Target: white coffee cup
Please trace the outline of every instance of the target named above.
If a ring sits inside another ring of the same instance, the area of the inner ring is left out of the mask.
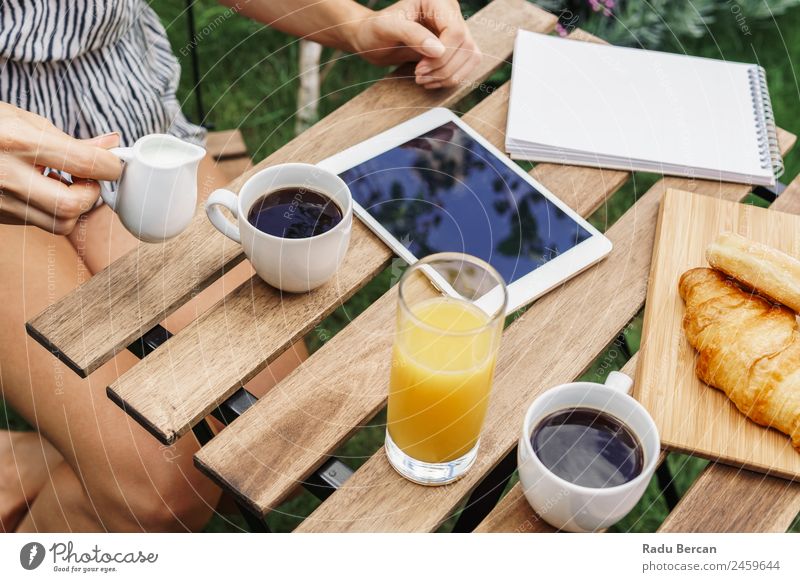
[[[125,163],[116,191],[111,189],[108,182],[101,182],[101,195],[104,201],[119,217],[125,228],[138,238],[146,242],[162,242],[178,235],[188,226],[194,216],[197,200],[197,170],[199,162],[205,155],[204,148],[165,134],[151,134],[141,138],[131,147],[114,148],[109,150]]]
[[[604,384],[577,382],[560,385],[545,392],[532,403],[526,414],[518,447],[519,477],[527,499],[538,515],[555,528],[572,532],[594,531],[608,527],[623,518],[639,501],[654,473],[660,452],[660,441],[656,425],[644,407],[628,394],[634,382],[625,374],[612,371]],[[642,445],[644,455],[642,471],[637,477],[621,485],[605,488],[590,488],[574,484],[557,476],[546,467],[534,452],[531,440],[532,432],[545,417],[555,412],[576,407],[596,409],[616,417],[631,429]]]
[[[218,230],[236,242],[241,243],[245,254],[260,277],[270,285],[288,292],[305,292],[320,286],[332,277],[344,258],[348,247],[352,228],[353,203],[349,188],[339,176],[314,165],[301,163],[288,163],[270,167],[255,173],[242,187],[238,196],[232,192],[224,189],[214,191],[206,202],[206,211],[211,222]],[[260,231],[247,220],[248,214],[253,204],[266,193],[289,187],[307,188],[321,193],[332,199],[342,211],[342,218],[333,228],[319,235],[303,238],[283,238]],[[238,221],[235,225],[220,210],[220,206],[227,208]]]

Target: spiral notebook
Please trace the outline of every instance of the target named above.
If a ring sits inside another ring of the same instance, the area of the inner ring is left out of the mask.
[[[762,185],[774,185],[783,168],[764,69],[755,65],[577,41],[520,30],[516,39],[506,137],[506,150],[514,159],[521,159],[642,171]]]

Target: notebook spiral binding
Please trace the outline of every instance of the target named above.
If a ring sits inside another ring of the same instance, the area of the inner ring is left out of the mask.
[[[780,153],[777,135],[777,127],[775,121],[774,114],[767,86],[766,73],[764,67],[754,66],[748,72],[753,108],[757,131],[761,165],[762,169],[771,169],[777,179],[784,173],[784,164]]]

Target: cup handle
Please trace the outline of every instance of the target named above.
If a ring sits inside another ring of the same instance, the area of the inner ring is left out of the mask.
[[[234,217],[238,219],[238,197],[232,192],[224,189],[220,189],[215,191],[210,195],[205,204],[206,213],[212,224],[223,234],[237,243],[241,243],[241,238],[239,228],[224,215],[219,208],[220,205],[228,209]]]
[[[633,384],[633,379],[623,373],[614,371],[610,372],[604,384],[608,387],[626,394],[630,394]]]
[[[106,181],[99,181],[100,189],[100,194],[104,202],[110,207],[112,211],[116,211],[118,191],[110,189],[110,182]],[[124,162],[128,162],[133,159],[133,148],[127,147],[119,147],[108,150],[113,154],[120,158]]]

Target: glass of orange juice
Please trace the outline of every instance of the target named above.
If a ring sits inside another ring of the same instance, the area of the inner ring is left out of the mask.
[[[399,283],[399,301],[389,389],[386,450],[389,461],[400,474],[417,483],[435,485],[452,482],[462,476],[473,464],[477,455],[481,430],[486,412],[508,299],[505,283],[495,269],[481,259],[458,253],[439,253],[418,261],[405,272]],[[443,294],[432,292],[431,282]]]

